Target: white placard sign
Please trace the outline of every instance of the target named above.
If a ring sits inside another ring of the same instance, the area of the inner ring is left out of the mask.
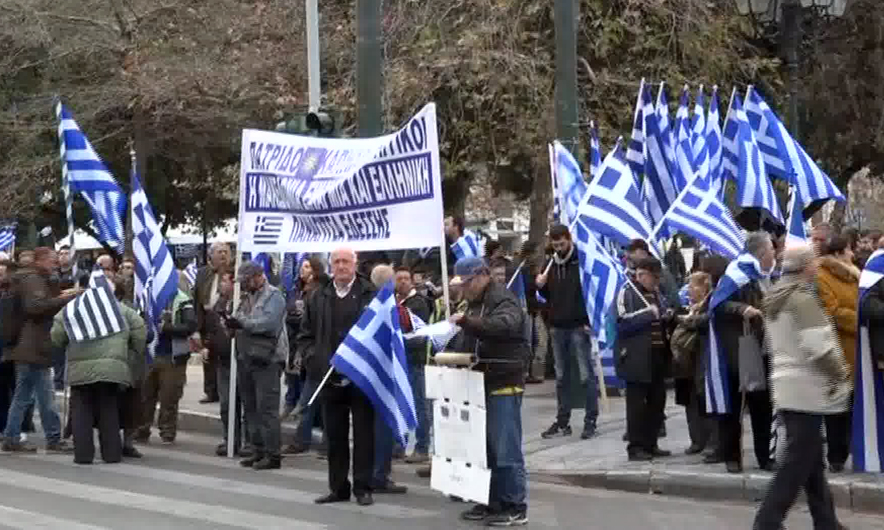
[[[249,129],[243,130],[241,160],[239,238],[243,252],[329,252],[344,244],[358,250],[384,250],[438,246],[443,242],[443,208],[435,104],[428,104],[399,131],[386,136],[363,139],[334,139],[304,136]]]

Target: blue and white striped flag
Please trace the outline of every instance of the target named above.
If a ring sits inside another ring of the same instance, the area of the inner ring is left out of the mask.
[[[197,262],[194,260],[186,266],[184,270],[184,274],[187,281],[189,285],[190,285],[192,289],[195,285],[198,272]]]
[[[790,198],[789,207],[789,217],[787,225],[786,244],[787,246],[806,243],[808,238],[802,209],[798,203],[797,193],[793,191]]]
[[[598,176],[600,167],[603,159],[597,127],[594,121],[591,121],[590,128],[590,143],[589,156],[590,178],[593,179]]]
[[[686,187],[691,177],[696,173],[693,154],[692,135],[689,108],[690,100],[689,87],[685,84],[680,100],[678,109],[676,114],[674,135],[676,164],[670,168],[675,187],[676,194]]]
[[[135,297],[145,296],[145,311],[154,326],[158,326],[163,312],[174,299],[178,291],[178,272],[143,188],[138,178],[135,160],[133,153],[132,164],[132,208],[133,252],[135,256]]]
[[[13,226],[8,226],[0,228],[0,251],[6,251],[11,248],[15,245],[16,237],[16,228]]]
[[[731,259],[735,258],[742,250],[744,243],[741,231],[732,218],[727,206],[719,199],[717,191],[712,189],[706,178],[698,177],[693,179],[689,188],[683,192],[667,214],[663,221],[669,225],[671,233],[680,232],[686,233],[695,238],[712,250]]]
[[[126,195],[95,151],[84,134],[80,130],[67,108],[60,103],[56,104],[56,114],[59,121],[59,136],[62,162],[64,166],[65,179],[70,189],[69,201],[79,192],[90,208],[100,239],[122,255],[124,247],[124,224],[126,205]]]
[[[644,107],[643,95],[645,91],[645,82],[642,78],[637,96],[632,133],[627,149],[626,158],[632,171],[636,178],[640,175],[644,173],[646,162],[645,128],[645,114],[647,111]]]
[[[730,391],[729,387],[731,378],[728,372],[727,355],[719,346],[719,341],[715,328],[715,309],[752,280],[761,280],[764,276],[760,264],[754,256],[744,253],[730,263],[712,294],[709,307],[710,316],[709,331],[709,347],[706,353],[706,379],[705,384],[707,412],[713,414],[729,414],[737,404],[730,403]]]
[[[96,265],[91,274],[88,289],[66,304],[62,310],[63,323],[69,338],[73,342],[81,342],[100,339],[127,330],[128,326],[113,290],[103,270]]]
[[[450,247],[455,257],[456,261],[466,257],[481,257],[483,254],[483,247],[479,244],[479,240],[475,233],[469,230],[464,230],[463,235],[456,241],[452,243]]]
[[[378,293],[349,332],[331,359],[332,366],[342,375],[354,383],[372,402],[376,411],[381,415],[401,444],[407,444],[407,433],[417,426],[416,410],[408,375],[408,368],[392,280],[390,280]]]
[[[645,177],[642,186],[643,206],[649,220],[654,224],[658,223],[663,217],[677,197],[678,190],[673,179],[670,160],[667,155],[672,147],[670,144],[671,136],[669,132],[663,129],[656,111],[650,90],[646,89],[642,95],[644,105],[646,162],[644,169]],[[667,237],[671,234],[664,230],[658,236]]]
[[[714,86],[712,92],[706,124],[706,129],[705,133],[708,156],[709,169],[708,174],[711,187],[719,190],[719,197],[724,198],[725,183],[722,177],[722,134],[718,104],[718,87]]]
[[[842,193],[796,140],[791,136],[782,123],[754,88],[750,86],[747,93],[746,112],[750,123],[757,136],[770,175],[786,179],[797,188],[800,204],[805,208],[814,202],[832,199],[839,201],[845,200]],[[771,149],[772,144],[776,149]],[[786,172],[781,175],[780,171]]]
[[[591,229],[585,226],[582,219],[575,225],[574,236],[574,241],[578,254],[582,292],[592,336],[598,339],[605,326],[608,315],[619,290],[626,281],[626,274],[620,263],[616,261],[591,233]]]
[[[745,208],[753,207],[766,209],[780,224],[785,224],[773,186],[767,174],[767,165],[763,163],[763,156],[738,94],[734,93],[725,123],[724,134],[724,154],[723,173],[726,178],[732,179],[736,182],[738,204]]]
[[[854,392],[852,452],[854,471],[861,472],[880,473],[884,472],[884,370],[877,366],[872,355],[869,333],[870,322],[867,315],[863,315],[862,308],[863,302],[869,291],[884,278],[884,250],[876,250],[868,260],[861,274],[859,285],[858,317],[859,329],[857,340]]]
[[[709,153],[706,138],[706,116],[704,88],[701,84],[695,102],[691,125],[691,141],[694,173],[699,173],[702,177],[707,177],[709,173]]]
[[[635,239],[647,240],[651,233],[651,225],[644,213],[639,192],[631,175],[632,171],[624,157],[621,149],[618,145],[605,159],[600,169],[600,174],[593,180],[588,199],[581,204],[579,211],[580,220],[589,230],[611,239],[625,246]]]
[[[670,115],[668,102],[666,94],[665,83],[661,81],[657,96],[655,109],[658,119],[659,129],[665,137],[666,141],[664,146],[665,150],[665,156],[670,167],[674,167],[676,163],[674,131],[670,122]]]
[[[557,187],[560,195],[559,200],[561,211],[559,222],[568,226],[572,224],[578,213],[578,209],[586,193],[588,187],[576,159],[560,142],[555,141],[554,146],[556,161],[556,167]]]

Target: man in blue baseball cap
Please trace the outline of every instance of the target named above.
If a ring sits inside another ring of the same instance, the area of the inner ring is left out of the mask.
[[[492,281],[489,268],[480,257],[467,257],[459,260],[455,265],[456,282],[460,284],[468,306],[464,313],[452,315],[451,322],[463,328],[463,332],[456,339],[455,351],[474,352],[478,358],[476,370],[484,372],[486,400],[486,415],[487,459],[491,474],[491,488],[488,506],[478,505],[461,515],[464,520],[483,521],[490,526],[519,526],[527,524],[526,475],[522,448],[521,408],[524,389],[524,363],[529,353],[529,346],[524,331],[524,322],[527,317],[516,298],[505,286]]]

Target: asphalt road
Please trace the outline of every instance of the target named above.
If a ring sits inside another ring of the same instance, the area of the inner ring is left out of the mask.
[[[244,528],[266,530],[274,528],[317,529],[435,529],[474,528],[480,525],[458,521],[458,513],[469,506],[449,501],[429,488],[429,483],[415,476],[410,465],[397,466],[396,480],[411,487],[408,494],[400,496],[376,496],[376,505],[364,508],[352,503],[317,507],[312,500],[326,491],[326,463],[312,455],[286,458],[283,470],[266,472],[239,469],[236,462],[213,456],[214,439],[182,433],[175,447],[145,446],[146,459],[114,465],[76,466],[69,455],[20,455],[0,454],[0,528],[33,529],[57,528],[66,530],[187,528],[192,529],[221,529]],[[529,497],[529,528],[594,529],[749,529],[755,506],[575,488],[548,484],[531,483]],[[841,511],[841,520],[853,530],[884,528],[884,518]],[[803,506],[788,521],[789,528],[811,528],[810,521]]]

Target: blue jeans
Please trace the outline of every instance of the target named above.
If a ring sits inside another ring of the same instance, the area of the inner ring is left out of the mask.
[[[594,427],[598,416],[598,397],[597,380],[590,362],[591,346],[589,332],[582,328],[571,329],[551,328],[550,332],[555,363],[557,403],[558,407],[556,420],[559,426],[569,425],[572,406],[571,401],[572,391],[571,387],[570,360],[576,361],[579,372],[581,385],[585,388],[586,393],[585,416],[584,423],[585,427]]]
[[[299,375],[300,374],[285,372],[284,376],[286,385],[285,402],[287,406],[295,407],[298,403],[302,388],[301,381]]]
[[[375,439],[374,454],[373,487],[382,487],[389,479],[392,469],[392,461],[394,441],[392,430],[386,423],[381,414],[375,414]]]
[[[416,443],[414,451],[418,454],[428,454],[429,448],[429,432],[430,426],[427,411],[427,406],[425,380],[425,365],[413,365],[409,367],[409,381],[412,388],[418,423],[415,432]]]
[[[320,399],[318,398],[311,407],[307,407],[307,404],[318,387],[319,382],[308,377],[303,384],[300,394],[298,403],[302,405],[303,409],[296,435],[296,443],[301,443],[308,447],[312,444],[312,431],[315,421],[316,411],[318,411]],[[323,439],[326,437],[323,432]]]
[[[23,418],[28,407],[34,403],[35,399],[38,406],[47,444],[57,443],[60,439],[61,430],[60,419],[54,407],[54,393],[50,367],[23,363],[16,363],[16,384],[4,434],[7,439],[14,442],[19,440]]]
[[[489,506],[496,510],[527,510],[527,481],[522,446],[522,430],[521,417],[522,395],[486,396],[486,429],[488,466],[491,471]]]
[[[66,350],[63,348],[53,348],[53,366],[52,364],[54,389],[57,391],[63,391],[65,384],[66,356]]]

